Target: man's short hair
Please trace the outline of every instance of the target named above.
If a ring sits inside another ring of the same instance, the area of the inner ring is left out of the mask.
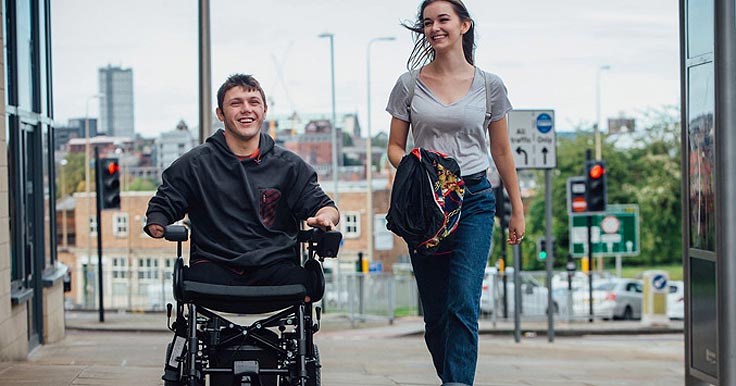
[[[233,74],[222,84],[218,90],[217,94],[218,108],[222,111],[225,94],[228,90],[239,86],[249,91],[256,90],[261,94],[264,104],[264,108],[267,107],[267,103],[264,91],[257,80],[253,76],[245,74]]]

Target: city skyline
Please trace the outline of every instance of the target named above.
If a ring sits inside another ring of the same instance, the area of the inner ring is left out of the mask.
[[[600,77],[602,120],[620,115],[637,117],[647,109],[679,104],[677,5],[665,0],[653,0],[644,4],[630,0],[614,3],[571,0],[560,6],[536,0],[519,4],[493,3],[471,0],[465,2],[476,22],[476,65],[501,76],[507,85],[513,105],[518,109],[536,108],[555,109],[558,131],[570,130],[579,124],[592,124],[596,117],[595,94],[599,67],[610,66]],[[391,117],[383,111],[389,93],[399,75],[406,70],[406,60],[412,46],[411,35],[399,22],[414,19],[418,2],[382,0],[348,7],[336,0],[324,0],[307,4],[295,0],[253,4],[225,0],[211,3],[213,97],[224,78],[234,72],[253,73],[261,82],[270,102],[269,115],[330,113],[329,42],[316,36],[327,31],[335,34],[335,80],[337,112],[357,112],[362,126],[366,126],[366,50],[369,39],[384,36],[396,36],[396,41],[375,43],[371,48],[372,132],[386,131]],[[123,4],[85,0],[67,0],[63,6],[52,7],[52,30],[55,112],[57,122],[82,115],[86,98],[96,93],[95,70],[110,63],[135,69],[135,132],[149,138],[174,128],[181,118],[191,126],[197,126],[197,2],[164,0],[153,2],[134,1]],[[94,34],[104,26],[109,33]],[[90,117],[99,113],[90,108]]]

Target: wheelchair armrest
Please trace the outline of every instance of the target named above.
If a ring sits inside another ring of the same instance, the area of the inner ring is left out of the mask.
[[[171,241],[178,241],[182,242],[188,240],[188,230],[185,226],[181,225],[169,225],[165,227],[165,231],[164,236],[166,240]]]

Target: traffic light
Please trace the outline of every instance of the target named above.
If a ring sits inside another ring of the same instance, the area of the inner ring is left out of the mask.
[[[356,272],[361,273],[368,273],[369,271],[369,262],[368,260],[364,258],[363,252],[358,252],[358,259],[356,262]]]
[[[594,160],[587,160],[585,164],[585,180],[586,184],[585,197],[588,212],[602,212],[606,210],[606,203],[607,199],[606,190],[606,170],[604,161]]]
[[[544,238],[539,238],[537,241],[537,260],[544,262],[546,261],[549,256],[548,257],[546,246],[546,239]],[[555,242],[554,238],[551,243],[551,248],[552,254],[554,254]]]
[[[587,211],[587,203],[585,195],[586,189],[586,178],[583,176],[576,176],[567,178],[567,197],[568,205],[567,203],[568,214],[582,213]]]
[[[120,166],[117,158],[104,158],[100,159],[98,171],[100,174],[100,188],[101,204],[102,209],[113,209],[120,208]]]
[[[506,190],[502,187],[494,187],[495,192],[496,202],[496,215],[499,219],[500,223],[502,229],[508,229],[512,207]]]

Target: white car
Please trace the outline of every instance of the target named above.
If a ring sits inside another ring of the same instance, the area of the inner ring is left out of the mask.
[[[593,311],[595,316],[604,319],[639,319],[641,315],[643,295],[643,286],[641,280],[631,279],[612,279],[593,283]],[[573,298],[573,311],[576,315],[587,314],[589,310],[590,299],[588,291],[588,286],[578,288],[574,293]]]
[[[520,312],[525,315],[546,315],[547,309],[547,288],[534,278],[530,273],[522,272],[520,277],[521,285],[521,294],[522,306]],[[497,273],[496,267],[487,267],[485,271],[483,283],[483,288],[481,296],[481,311],[485,313],[492,314],[497,307],[499,311],[499,315],[503,315],[503,277]],[[507,286],[506,284],[508,311],[509,318],[513,316],[515,306],[514,299],[514,293],[513,268],[506,268]],[[558,312],[558,307],[556,303],[552,303],[554,312]]]
[[[667,315],[669,319],[684,319],[684,305],[685,301],[684,284],[682,281],[669,281],[669,292],[667,296]]]

